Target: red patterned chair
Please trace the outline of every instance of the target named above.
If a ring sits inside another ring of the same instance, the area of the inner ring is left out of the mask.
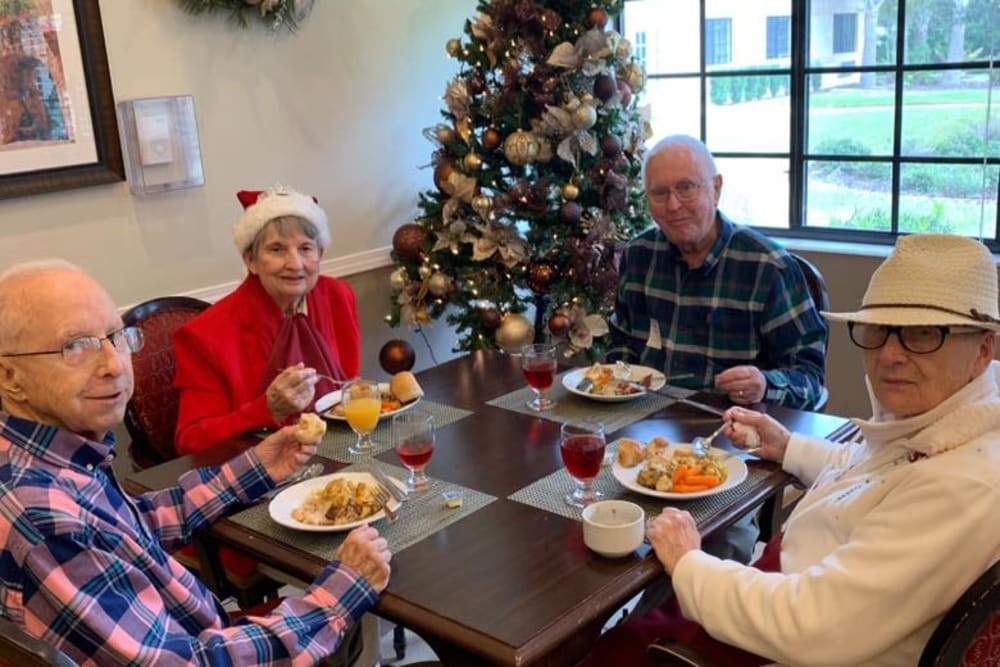
[[[135,469],[143,469],[178,457],[174,443],[179,399],[173,383],[175,367],[172,340],[175,330],[209,307],[209,303],[189,297],[171,296],[152,299],[132,307],[122,316],[126,325],[141,327],[145,338],[144,348],[132,356],[136,387],[126,409],[125,424],[132,441],[128,449]],[[194,554],[186,550],[173,554],[188,568],[198,572],[203,581],[221,598],[234,596],[242,609],[276,597],[280,584],[256,572],[248,577],[237,577],[223,572],[215,547],[202,538],[195,538]]]

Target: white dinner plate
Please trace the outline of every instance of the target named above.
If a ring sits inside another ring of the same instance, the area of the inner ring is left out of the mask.
[[[296,508],[314,491],[318,490],[334,479],[341,478],[353,481],[376,485],[376,480],[369,472],[338,472],[303,481],[288,488],[281,492],[272,499],[268,507],[270,516],[276,523],[298,530],[314,532],[341,532],[382,519],[385,515],[384,510],[358,521],[334,525],[315,525],[301,523],[292,517],[292,511]],[[389,479],[401,489],[405,488],[403,483],[390,476]],[[389,504],[391,509],[397,509],[400,505],[394,498]]]
[[[597,401],[606,402],[625,402],[646,395],[645,391],[620,396],[606,395],[599,395],[580,390],[577,387],[584,378],[590,367],[583,367],[567,372],[562,378],[562,384],[571,393]],[[650,367],[635,365],[630,365],[630,381],[639,383],[648,375],[652,375],[650,389],[654,391],[658,390],[666,384],[666,378],[663,373]],[[609,368],[614,368],[614,364],[607,364]]]
[[[381,412],[380,419],[388,417],[405,411],[416,405],[422,399],[418,397],[412,401],[403,404],[396,410]],[[321,414],[322,417],[339,421],[346,421],[344,415],[335,413],[339,406],[339,402]],[[385,393],[389,392],[389,383],[378,383],[380,393]]]
[[[644,468],[644,463],[628,468],[620,465],[616,458],[612,466],[612,473],[618,482],[630,490],[645,495],[659,498],[675,500],[683,500],[699,498],[714,495],[735,487],[746,479],[748,472],[747,466],[741,458],[721,449],[712,447],[709,452],[718,456],[726,466],[728,470],[728,477],[723,483],[716,487],[704,491],[687,493],[662,492],[640,485],[636,480],[638,473]],[[680,449],[690,451],[690,445],[686,443],[672,443],[666,451],[667,456],[672,455],[675,450]],[[616,443],[611,443],[610,448]]]

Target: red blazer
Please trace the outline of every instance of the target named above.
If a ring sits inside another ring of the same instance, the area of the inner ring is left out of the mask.
[[[174,335],[173,344],[176,363],[175,386],[179,392],[179,411],[175,440],[177,451],[183,454],[206,449],[256,429],[277,427],[267,407],[266,395],[257,392],[283,318],[282,310],[252,274],[233,292],[181,327]],[[348,283],[321,275],[316,285],[306,296],[308,317],[329,346],[332,356],[338,360],[349,378],[360,374],[360,334],[355,296]]]

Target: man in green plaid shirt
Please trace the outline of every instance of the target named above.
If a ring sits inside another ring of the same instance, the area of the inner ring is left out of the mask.
[[[645,167],[646,192],[655,226],[629,243],[622,257],[616,307],[611,324],[612,346],[607,359],[638,363],[662,370],[668,377],[686,375],[672,384],[700,389],[713,386],[739,405],[764,401],[804,409],[814,408],[824,392],[825,354],[828,330],[810,296],[803,273],[793,257],[773,241],[751,229],[736,225],[716,210],[723,182],[711,154],[701,141],[681,134],[662,139],[648,154]]]

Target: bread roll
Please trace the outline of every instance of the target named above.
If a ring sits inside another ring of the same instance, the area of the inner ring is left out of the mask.
[[[325,434],[327,427],[326,422],[314,413],[301,413],[297,426],[295,434],[300,443],[305,444],[318,444]]]
[[[661,456],[665,454],[670,445],[670,441],[661,436],[656,436],[649,441],[646,450],[646,457],[650,459],[656,456]]]
[[[412,372],[405,371],[394,374],[390,381],[390,392],[403,403],[409,403],[423,396],[424,393]]]
[[[619,442],[617,460],[620,465],[624,467],[632,467],[641,463],[644,459],[644,450],[641,444],[634,440],[627,438],[622,438]]]

